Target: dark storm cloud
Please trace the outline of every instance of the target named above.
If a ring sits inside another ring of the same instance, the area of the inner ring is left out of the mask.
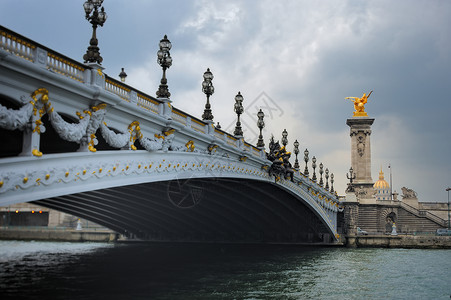
[[[205,98],[200,89],[203,73],[208,66],[214,74],[215,93],[212,97],[212,107],[215,120],[227,124],[234,122],[233,99],[238,90],[242,92],[246,103],[254,103],[263,92],[283,109],[283,117],[267,120],[265,140],[273,133],[278,137],[284,128],[288,129],[290,143],[296,138],[326,163],[336,173],[337,189],[343,194],[346,181],[345,175],[350,165],[349,136],[346,119],[352,116],[353,104],[344,97],[357,96],[374,89],[366,109],[376,119],[372,136],[373,158],[373,179],[377,179],[378,169],[391,163],[396,173],[395,190],[405,185],[417,191],[423,201],[440,199],[451,178],[451,165],[449,155],[451,151],[449,84],[451,79],[451,2],[442,0],[422,1],[161,1],[105,1],[104,5],[109,17],[104,27],[98,29],[99,44],[107,75],[116,76],[124,66],[128,74],[127,83],[153,95],[161,78],[161,69],[155,61],[159,41],[166,33],[172,42],[173,65],[168,71],[169,86],[175,106],[197,116],[202,114]],[[88,45],[91,31],[89,23],[85,20],[81,1],[21,1],[3,0],[0,18],[3,25],[78,60],[82,57]],[[250,118],[245,122],[251,126],[256,122]],[[423,184],[426,176],[429,184]]]

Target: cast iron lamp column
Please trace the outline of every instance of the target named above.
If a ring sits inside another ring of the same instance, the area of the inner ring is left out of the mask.
[[[286,146],[288,143],[288,138],[287,140],[288,133],[285,128],[282,133],[282,137],[281,141],[284,147],[286,147]]]
[[[265,125],[264,120],[264,112],[260,109],[258,113],[257,114],[258,119],[257,124],[258,127],[260,132],[258,141],[257,143],[257,147],[260,148],[264,148],[265,145],[263,139],[262,133],[262,129],[263,129]]]
[[[234,132],[234,136],[242,137],[243,136],[243,132],[241,127],[240,116],[244,111],[244,109],[242,103],[244,99],[240,92],[238,92],[238,93],[235,97],[235,99],[234,110],[237,115],[237,119],[236,126]]]
[[[305,149],[304,154],[305,167],[304,171],[304,175],[308,178],[309,174],[308,167],[309,156],[309,152],[308,149]]]
[[[299,149],[299,143],[296,139],[295,141],[294,144],[294,148],[295,158],[296,156],[295,160],[294,169],[298,171],[299,171],[299,163],[298,159]]]
[[[208,67],[207,70],[203,75],[204,80],[202,83],[202,90],[206,95],[207,99],[207,103],[206,103],[204,112],[202,116],[203,120],[206,121],[211,121],[213,120],[213,116],[211,112],[211,106],[209,102],[209,98],[214,92],[214,87],[212,83],[213,75]]]
[[[312,179],[315,183],[317,179],[315,171],[316,167],[316,158],[314,155],[312,158],[312,162],[313,174]]]
[[[324,185],[323,178],[322,176],[324,172],[323,169],[323,165],[321,162],[319,165],[319,170],[320,178],[319,185],[322,187]]]
[[[168,89],[167,81],[166,76],[166,71],[172,64],[172,59],[169,51],[172,47],[171,43],[168,39],[166,34],[163,39],[160,41],[159,45],[160,49],[157,53],[157,60],[158,64],[162,67],[163,71],[163,75],[161,81],[158,91],[156,92],[157,98],[169,98],[171,94]]]
[[[334,189],[333,185],[334,181],[334,175],[332,172],[330,176],[331,180],[330,178],[331,184],[330,192],[333,193],[334,193]]]
[[[85,18],[92,24],[93,30],[92,37],[90,41],[90,45],[87,50],[86,54],[83,57],[85,63],[89,62],[90,63],[96,63],[101,64],[103,60],[100,54],[98,45],[98,41],[96,37],[96,32],[97,26],[103,26],[107,18],[107,15],[104,10],[104,7],[101,7],[104,0],[87,0],[83,5],[86,14]],[[101,10],[99,11],[100,6]]]
[[[326,183],[325,188],[328,192],[329,190],[329,180],[328,182],[329,178],[329,171],[327,167],[325,170],[325,175]]]
[[[125,80],[127,76],[127,75],[124,70],[124,68],[121,68],[121,72],[120,72],[119,76],[121,80],[121,82],[125,82]]]
[[[349,170],[349,174],[346,174],[348,180],[349,178],[350,182],[348,184],[348,188],[347,186],[346,192],[354,192],[355,190],[353,185],[353,181],[356,177],[356,175],[353,170],[352,165]]]

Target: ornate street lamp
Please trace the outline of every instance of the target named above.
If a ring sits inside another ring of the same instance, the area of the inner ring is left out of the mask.
[[[166,71],[172,64],[172,59],[169,51],[172,47],[171,43],[168,39],[166,34],[163,39],[160,41],[159,45],[160,49],[157,53],[157,63],[161,66],[163,70],[163,74],[159,88],[156,94],[158,98],[169,98],[171,94],[168,89],[167,81],[166,76]]]
[[[313,156],[312,161],[313,174],[312,179],[315,183],[317,179],[315,171],[316,167],[316,158],[317,157]]]
[[[350,167],[349,172],[349,174],[347,174],[347,178],[349,179],[351,184],[353,183],[353,179],[357,178],[356,177],[355,173],[354,172],[352,167]]]
[[[211,112],[211,106],[209,102],[209,98],[214,92],[214,87],[212,83],[212,79],[215,78],[208,67],[207,70],[203,75],[204,80],[202,83],[202,90],[206,95],[207,99],[207,103],[206,103],[204,112],[202,116],[203,120],[206,121],[210,120],[211,121],[213,120],[213,116]]]
[[[234,131],[234,135],[242,137],[243,136],[243,132],[241,127],[240,116],[244,111],[244,109],[242,103],[244,99],[240,92],[238,92],[238,93],[235,97],[235,99],[234,110],[237,115],[237,119],[236,126]]]
[[[103,26],[107,18],[107,15],[104,10],[104,7],[101,7],[104,0],[87,0],[83,5],[86,14],[85,18],[92,24],[93,30],[92,37],[90,41],[90,45],[87,50],[86,54],[83,57],[85,63],[89,62],[90,63],[96,63],[100,64],[104,60],[100,55],[98,44],[98,41],[96,37],[96,32],[97,26]],[[99,11],[100,6],[101,10]]]
[[[352,165],[349,170],[349,174],[346,174],[347,177],[350,181],[346,190],[346,192],[354,192],[355,190],[353,185],[353,181],[356,177],[356,175],[353,170]]]
[[[325,188],[328,192],[329,188],[329,181],[328,183],[329,176],[329,172],[328,168],[325,169],[325,173],[326,183]]]
[[[308,149],[305,149],[304,154],[305,167],[304,171],[304,175],[307,177],[309,176],[308,165],[307,166],[309,159],[309,153]]]
[[[322,186],[323,186],[324,182],[323,183],[323,178],[322,176],[324,172],[323,169],[323,165],[321,162],[319,165],[319,170],[320,178],[319,185]]]
[[[295,168],[298,172],[299,168],[298,156],[299,152],[299,143],[296,139],[295,141],[294,144],[294,149],[295,157],[296,157],[295,159],[294,170]]]
[[[331,184],[330,192],[333,193],[334,193],[334,189],[333,185],[334,181],[334,175],[332,172],[330,176],[331,180],[330,178]]]
[[[281,141],[284,147],[288,144],[288,138],[287,140],[288,133],[285,128],[282,133],[282,137]]]
[[[124,68],[121,68],[121,71],[119,75],[118,75],[121,79],[122,82],[125,82],[125,80],[127,76],[127,75],[124,70]]]
[[[260,132],[259,137],[257,144],[257,147],[262,148],[265,146],[262,134],[262,129],[263,129],[265,125],[264,120],[264,112],[260,109],[258,113],[257,114],[258,119],[257,124],[258,127]]]

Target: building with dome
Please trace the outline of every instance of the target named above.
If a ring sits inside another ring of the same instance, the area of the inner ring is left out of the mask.
[[[384,174],[381,167],[381,171],[379,173],[379,180],[374,183],[373,187],[375,191],[375,197],[376,201],[385,200],[391,200],[390,189],[390,187],[388,183],[384,178]]]

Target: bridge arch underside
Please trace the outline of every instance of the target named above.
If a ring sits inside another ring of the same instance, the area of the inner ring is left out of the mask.
[[[301,243],[332,242],[332,236],[326,225],[303,201],[274,184],[261,181],[223,178],[199,179],[187,179],[131,185],[91,191],[34,201],[40,205],[66,212],[95,222],[125,235],[153,241],[221,242]]]

